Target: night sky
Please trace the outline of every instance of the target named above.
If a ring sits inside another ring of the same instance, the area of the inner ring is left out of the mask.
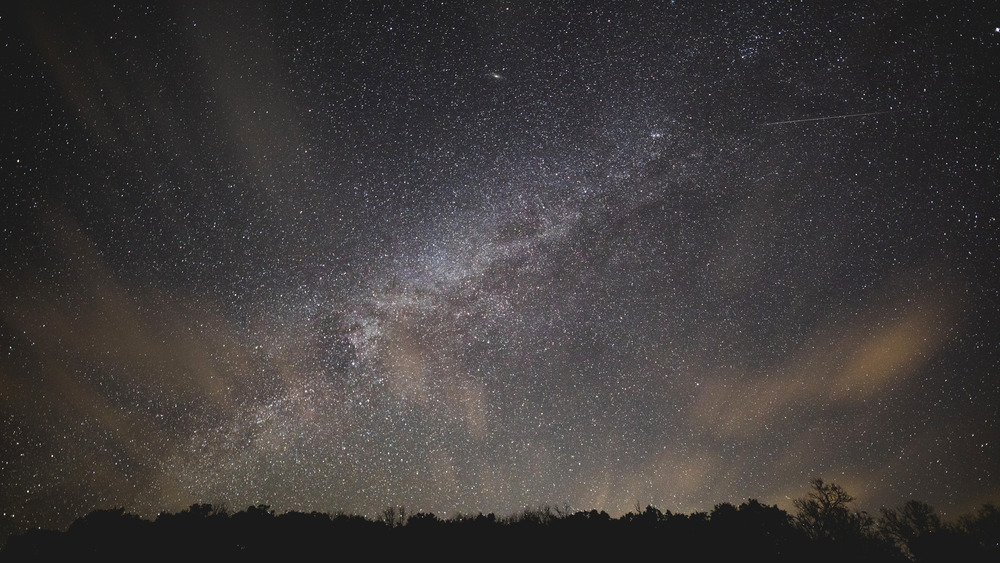
[[[805,3],[627,2],[456,3],[208,3],[45,7],[34,1],[3,9],[0,308],[0,532],[63,526],[96,508],[121,507],[147,517],[205,501],[238,510],[261,502],[275,509],[374,514],[390,505],[447,516],[475,512],[506,514],[541,505],[624,513],[640,504],[685,513],[753,498],[789,509],[816,476],[842,485],[869,511],[919,498],[951,517],[1000,498],[1000,302],[998,162],[1000,19],[984,2],[960,2],[941,11],[926,2]]]

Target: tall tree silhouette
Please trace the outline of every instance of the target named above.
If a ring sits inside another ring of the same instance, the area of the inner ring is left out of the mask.
[[[874,533],[874,521],[867,513],[850,509],[855,498],[840,486],[817,478],[811,482],[812,489],[805,498],[797,499],[794,503],[798,511],[796,523],[812,542],[818,561],[867,561],[878,562],[906,560],[897,548]]]
[[[794,504],[798,512],[796,521],[812,540],[846,540],[862,533],[866,525],[870,525],[870,520],[862,513],[852,512],[848,505],[854,501],[854,497],[839,485],[825,482],[820,477],[811,482],[812,489],[805,498],[795,499]]]
[[[918,561],[931,560],[929,552],[940,542],[933,540],[942,532],[942,525],[940,519],[931,506],[926,503],[915,500],[910,500],[898,509],[884,507],[880,509],[879,530],[888,540],[893,542],[910,558]]]

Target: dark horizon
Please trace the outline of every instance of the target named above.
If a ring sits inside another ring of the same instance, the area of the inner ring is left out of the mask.
[[[842,486],[814,479],[806,496],[795,500],[795,514],[750,499],[738,506],[720,502],[709,512],[681,514],[646,505],[615,519],[602,510],[579,511],[542,507],[507,516],[472,514],[443,519],[431,513],[407,513],[403,507],[387,507],[375,520],[348,514],[289,512],[278,514],[267,505],[251,506],[236,513],[207,504],[195,504],[178,513],[162,513],[150,522],[119,509],[97,510],[76,520],[66,531],[34,530],[10,538],[0,549],[2,555],[16,559],[35,560],[91,555],[106,558],[148,556],[158,558],[245,556],[262,557],[327,558],[335,553],[356,554],[358,550],[375,551],[381,556],[424,554],[505,557],[527,554],[603,558],[629,550],[635,553],[664,552],[677,559],[694,557],[718,561],[745,557],[749,554],[772,561],[860,561],[933,563],[954,561],[993,562],[1000,554],[1000,510],[991,504],[948,524],[928,504],[913,500],[900,507],[880,509],[878,517],[853,509],[854,497]]]
[[[239,6],[188,1],[99,7],[20,2],[2,8],[5,118],[0,248],[0,535],[36,527],[62,528],[97,508],[119,507],[148,518],[201,503],[375,515],[387,505],[440,514],[517,512],[527,506],[569,506],[621,516],[640,504],[689,513],[751,498],[790,511],[817,475],[846,486],[866,511],[920,499],[948,518],[999,500],[1000,298],[997,87],[989,63],[1000,59],[1000,23],[977,3],[823,4],[674,2],[607,7],[599,3],[501,2],[382,4],[263,1]]]

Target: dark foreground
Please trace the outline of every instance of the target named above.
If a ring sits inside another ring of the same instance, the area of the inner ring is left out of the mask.
[[[440,556],[471,558],[614,558],[649,557],[670,560],[734,561],[744,558],[773,561],[1000,561],[1000,511],[989,505],[951,524],[944,524],[928,505],[913,500],[898,509],[882,509],[878,519],[847,508],[852,498],[838,486],[816,481],[809,497],[796,501],[797,515],[752,500],[737,507],[727,503],[716,506],[710,513],[674,514],[651,507],[615,519],[603,512],[568,512],[543,508],[500,519],[492,514],[441,519],[431,514],[407,514],[402,510],[388,509],[377,521],[358,516],[292,512],[278,515],[263,505],[232,513],[202,503],[175,514],[164,513],[151,522],[117,509],[96,511],[74,522],[67,531],[34,530],[10,538],[1,554],[4,560],[51,560],[89,555],[117,559],[199,559],[223,557],[329,560],[360,557],[383,560],[387,557]]]

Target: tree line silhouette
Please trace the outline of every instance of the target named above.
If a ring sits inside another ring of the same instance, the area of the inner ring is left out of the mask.
[[[41,560],[86,556],[159,559],[226,557],[331,559],[362,556],[376,558],[422,555],[446,555],[466,557],[639,557],[694,558],[718,561],[749,557],[774,561],[1000,561],[1000,510],[989,504],[946,525],[928,504],[913,500],[898,508],[882,508],[878,517],[850,508],[854,498],[840,486],[815,479],[807,496],[794,501],[796,514],[751,499],[738,506],[729,503],[717,504],[710,513],[678,514],[648,506],[617,518],[596,510],[574,512],[543,507],[504,517],[482,514],[441,519],[430,513],[407,514],[402,508],[388,507],[376,520],[357,515],[293,512],[276,515],[267,505],[256,505],[235,513],[207,504],[195,504],[178,513],[162,513],[152,522],[118,509],[97,510],[75,521],[66,531],[34,530],[10,538],[0,555],[6,560]]]

